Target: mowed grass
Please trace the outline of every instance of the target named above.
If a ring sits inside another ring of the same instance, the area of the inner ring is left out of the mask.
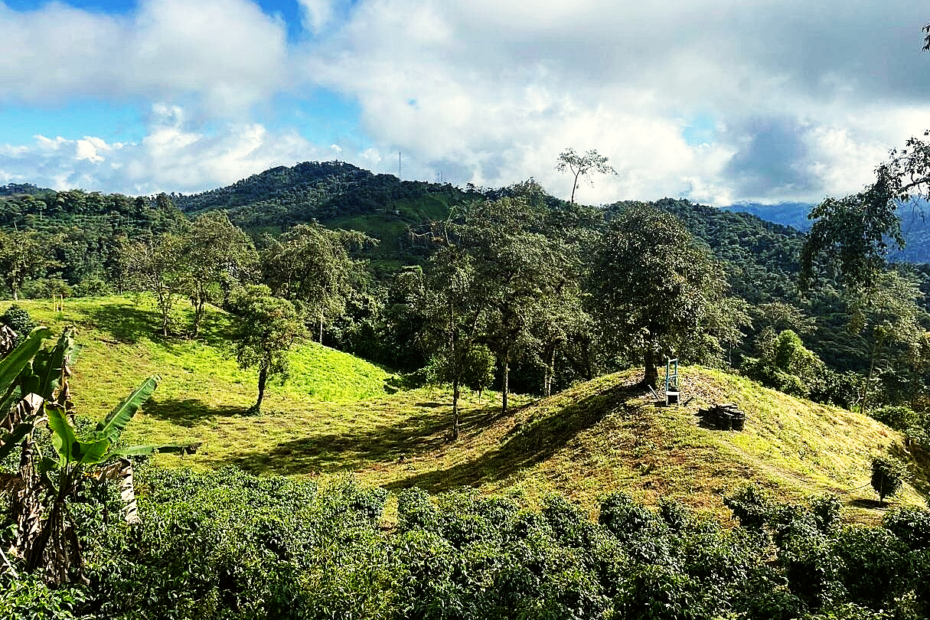
[[[157,317],[149,302],[136,303],[128,297],[68,301],[63,314],[54,313],[49,302],[22,302],[34,317],[58,331],[67,323],[75,324],[82,349],[72,385],[78,412],[99,418],[150,373],[163,376],[157,392],[130,426],[125,438],[138,443],[202,441],[198,454],[182,457],[158,455],[160,464],[201,469],[233,464],[258,473],[316,477],[352,473],[364,483],[398,489],[416,485],[436,493],[467,485],[486,492],[519,494],[532,505],[553,491],[565,494],[594,512],[599,497],[621,488],[652,504],[664,495],[724,518],[730,515],[721,498],[748,481],[759,482],[783,499],[795,500],[828,491],[841,496],[855,521],[876,522],[884,512],[869,484],[871,455],[888,451],[910,462],[914,477],[891,503],[924,504],[929,490],[927,455],[906,450],[900,435],[866,416],[793,398],[731,374],[697,367],[683,369],[683,407],[656,407],[650,395],[637,387],[638,373],[628,372],[598,378],[547,399],[513,398],[517,406],[505,416],[499,413],[499,394],[465,394],[460,441],[449,442],[450,396],[440,389],[396,390],[397,381],[388,371],[343,353],[310,343],[292,352],[292,378],[286,385],[270,385],[262,416],[244,415],[256,396],[256,373],[237,369],[228,341],[232,319],[220,310],[211,311],[201,341],[157,336]],[[699,427],[698,408],[731,401],[747,412],[744,432],[717,431]]]

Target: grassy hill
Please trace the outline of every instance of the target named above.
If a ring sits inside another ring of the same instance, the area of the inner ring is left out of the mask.
[[[143,297],[69,300],[63,313],[53,312],[48,301],[21,302],[36,319],[58,331],[66,324],[75,324],[82,350],[74,368],[73,393],[79,414],[100,418],[146,376],[157,373],[163,377],[157,392],[126,432],[127,442],[200,440],[204,445],[197,455],[184,457],[158,456],[160,463],[204,469],[234,464],[256,473],[328,477],[351,471],[364,483],[397,489],[416,485],[436,493],[467,484],[488,492],[519,493],[532,503],[555,490],[593,509],[598,498],[611,489],[623,488],[649,503],[668,495],[701,510],[727,516],[721,497],[747,481],[758,481],[784,499],[831,491],[841,496],[855,520],[873,522],[882,515],[869,484],[870,455],[887,450],[911,461],[916,476],[894,501],[921,505],[930,490],[930,466],[925,455],[906,453],[900,435],[866,416],[790,397],[736,376],[705,368],[687,368],[683,373],[684,407],[660,408],[636,384],[635,371],[604,376],[544,400],[515,399],[519,408],[507,416],[499,415],[499,394],[465,396],[461,441],[448,443],[449,394],[433,389],[397,390],[398,380],[386,370],[345,354],[310,342],[292,353],[292,378],[285,386],[270,386],[264,416],[244,415],[255,396],[256,374],[239,370],[225,342],[231,318],[219,311],[209,312],[203,341],[159,338],[155,313]],[[710,430],[698,426],[697,408],[720,402],[736,402],[748,415],[743,433]]]

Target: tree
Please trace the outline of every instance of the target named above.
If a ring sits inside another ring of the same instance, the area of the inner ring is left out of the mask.
[[[227,215],[221,211],[211,211],[194,220],[186,240],[185,256],[190,276],[190,297],[195,309],[192,337],[197,338],[207,302],[226,301],[234,285],[251,277],[257,263],[257,255],[250,239],[243,231],[230,222]]]
[[[655,385],[658,375],[657,365],[663,356],[677,350],[699,333],[714,302],[724,297],[726,282],[708,252],[698,246],[676,217],[646,204],[638,203],[627,207],[610,223],[595,252],[590,283],[593,296],[593,312],[601,327],[607,342],[617,352],[638,356],[645,366],[644,385]]]
[[[60,265],[52,257],[55,241],[35,231],[22,231],[17,230],[10,232],[0,231],[0,278],[7,287],[11,290],[14,300],[18,300],[21,291],[26,281],[31,278],[40,278],[45,276],[48,269]]]
[[[47,583],[55,587],[75,577],[84,582],[83,561],[77,530],[78,524],[69,508],[77,499],[83,486],[91,480],[118,479],[127,524],[141,523],[136,510],[132,464],[126,457],[147,455],[156,452],[193,452],[199,444],[120,447],[117,441],[135,413],[156,388],[158,377],[150,377],[116,407],[89,434],[79,435],[73,423],[74,406],[70,398],[70,361],[74,348],[73,333],[67,329],[55,347],[41,350],[42,341],[50,334],[45,328],[38,328],[0,362],[0,392],[3,396],[2,409],[9,412],[0,422],[0,461],[19,447],[19,468],[17,472],[0,474],[0,493],[9,494],[12,516],[17,526],[13,546],[28,572],[43,569]],[[35,433],[47,426],[57,459],[43,455],[35,440]]]
[[[251,411],[259,413],[268,379],[277,375],[284,383],[288,374],[288,350],[304,337],[304,328],[293,305],[287,300],[272,296],[269,287],[262,285],[247,285],[233,292],[230,302],[231,309],[238,315],[238,323],[233,339],[238,365],[243,369],[258,367],[258,398]]]
[[[814,221],[802,250],[800,280],[802,288],[808,289],[816,275],[817,259],[822,256],[833,260],[840,270],[839,279],[844,286],[872,287],[879,272],[884,268],[889,246],[903,249],[905,242],[897,209],[913,200],[930,198],[930,142],[916,137],[906,140],[905,149],[890,151],[888,160],[876,168],[875,181],[859,193],[840,199],[828,198],[812,210],[808,217]],[[924,131],[924,137],[930,135],[930,131]]]
[[[608,157],[599,154],[595,149],[590,150],[584,155],[577,154],[573,148],[568,148],[560,154],[557,161],[556,170],[560,172],[569,172],[573,177],[573,185],[570,202],[574,204],[575,192],[579,186],[581,178],[587,178],[593,172],[617,175],[616,170],[608,164]],[[593,186],[593,180],[588,178],[589,184]]]
[[[322,343],[324,321],[344,313],[346,299],[360,265],[349,256],[347,248],[375,242],[358,231],[330,230],[315,222],[297,225],[276,239],[265,236],[266,248],[262,253],[262,268],[265,280],[275,295],[303,304],[305,314],[319,326],[319,339]]]
[[[548,314],[556,314],[560,311],[549,301],[561,291],[568,292],[580,268],[576,256],[565,246],[539,232],[542,213],[534,209],[523,199],[506,197],[499,200],[474,203],[466,209],[463,223],[452,228],[454,239],[472,259],[476,273],[476,293],[487,303],[487,320],[480,338],[495,355],[502,372],[502,412],[506,413],[508,404],[510,364],[539,350],[541,344],[533,327],[539,321],[552,321]]]
[[[870,287],[853,288],[847,291],[849,314],[848,330],[852,333],[862,335],[868,344],[868,355],[869,367],[860,394],[860,412],[866,413],[870,404],[869,399],[880,365],[922,367],[926,361],[926,333],[918,321],[924,315],[916,301],[923,297],[917,282],[895,271],[884,271],[874,276],[874,285]],[[901,349],[889,359],[889,354],[893,345],[898,345]]]
[[[130,278],[141,290],[151,293],[155,298],[161,317],[161,331],[164,338],[169,335],[171,313],[177,296],[189,290],[191,279],[189,264],[186,259],[186,250],[187,244],[184,238],[174,233],[164,233],[159,236],[131,244],[125,248],[125,263]]]
[[[439,248],[429,260],[425,269],[413,268],[402,274],[398,284],[405,292],[408,306],[416,313],[422,326],[417,342],[431,358],[430,364],[438,380],[451,383],[453,389],[451,437],[455,441],[459,435],[459,401],[465,377],[473,363],[473,350],[478,346],[488,320],[489,307],[485,298],[481,293],[481,283],[478,277],[473,258],[460,247],[452,244]]]
[[[888,455],[873,456],[871,467],[872,473],[870,481],[872,487],[879,495],[882,504],[885,496],[894,496],[908,477],[908,471],[906,465],[898,459]]]

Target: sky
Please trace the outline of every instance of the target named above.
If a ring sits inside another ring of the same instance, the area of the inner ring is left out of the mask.
[[[859,191],[889,152],[930,127],[930,53],[922,52],[922,26],[930,21],[930,11],[920,0],[571,0],[72,0],[68,2],[0,1],[0,184],[29,182],[44,187],[137,194],[201,191],[223,186],[274,166],[335,159],[380,173],[402,174],[402,178],[501,188],[533,177],[552,194],[568,199],[573,181],[554,167],[565,148],[605,154],[618,174],[594,177],[578,189],[577,201],[588,204],[680,197],[707,204],[813,202]]]

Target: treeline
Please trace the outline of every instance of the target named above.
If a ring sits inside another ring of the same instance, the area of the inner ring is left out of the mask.
[[[583,510],[558,495],[543,499],[541,508],[530,508],[518,497],[484,497],[471,490],[432,497],[416,488],[397,493],[397,526],[385,532],[382,522],[388,492],[357,487],[349,478],[322,485],[276,477],[257,478],[231,468],[204,474],[149,467],[136,468],[139,523],[128,529],[120,520],[121,503],[115,483],[99,484],[88,478],[73,513],[85,557],[87,583],[69,582],[52,591],[38,575],[0,575],[0,616],[14,618],[188,618],[215,619],[276,618],[647,618],[673,620],[707,618],[886,620],[930,615],[930,511],[897,507],[886,514],[880,527],[843,526],[840,500],[826,495],[802,504],[778,504],[755,485],[736,490],[725,500],[739,526],[729,529],[710,519],[696,516],[675,501],[662,501],[656,511],[617,491],[603,497],[595,522]],[[0,542],[8,547],[10,527],[3,527]]]
[[[638,363],[649,367],[649,383],[666,357],[738,369],[770,386],[797,395],[845,406],[901,405],[926,410],[925,273],[900,265],[884,274],[879,294],[867,298],[839,283],[836,260],[822,259],[823,282],[803,293],[797,285],[804,235],[750,216],[668,199],[649,204],[625,202],[596,209],[555,200],[532,181],[490,192],[488,197],[438,209],[430,225],[410,222],[399,231],[380,233],[402,258],[389,267],[370,258],[382,242],[364,233],[336,231],[311,221],[275,234],[247,235],[229,219],[225,205],[242,205],[277,188],[284,193],[311,181],[334,184],[333,169],[360,177],[353,192],[369,186],[381,210],[408,187],[424,196],[423,189],[335,163],[275,169],[197,199],[202,213],[189,221],[165,194],[151,199],[41,190],[0,200],[0,280],[11,296],[85,295],[144,290],[154,294],[162,316],[162,335],[196,335],[206,302],[230,308],[234,288],[247,284],[267,284],[268,294],[288,301],[314,339],[406,372],[418,372],[417,380],[449,381],[455,387],[545,394],[608,371]],[[196,308],[193,326],[178,325],[172,309],[187,298]],[[326,193],[330,202],[349,199],[350,193]],[[447,186],[433,186],[430,193],[449,191]],[[621,246],[630,252],[619,260]]]

